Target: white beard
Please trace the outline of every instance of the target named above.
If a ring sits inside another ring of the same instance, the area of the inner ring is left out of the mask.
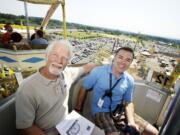
[[[52,75],[59,76],[63,70],[63,66],[58,64],[52,63],[51,63],[49,67],[49,71]]]

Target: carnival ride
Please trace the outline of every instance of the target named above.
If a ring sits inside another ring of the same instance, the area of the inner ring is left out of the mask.
[[[27,25],[26,23],[27,29],[28,37],[30,37],[29,30],[28,25],[29,27],[29,23],[28,20],[29,22],[28,16],[27,3],[38,4],[42,4],[51,5],[47,13],[42,22],[40,26],[41,28],[45,29],[48,23],[50,18],[53,14],[59,5],[61,5],[62,9],[63,19],[63,29],[64,33],[63,31],[64,35],[63,33],[65,39],[67,38],[66,23],[65,8],[65,0],[20,0],[18,1],[23,1],[24,3],[24,5],[26,18]]]

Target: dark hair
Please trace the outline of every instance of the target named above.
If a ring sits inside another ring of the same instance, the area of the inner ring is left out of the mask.
[[[119,52],[120,50],[124,50],[129,52],[132,53],[134,59],[134,52],[132,48],[128,47],[122,47],[118,49],[115,51],[115,57]]]
[[[43,36],[43,31],[41,30],[37,30],[36,33],[38,36],[38,37],[42,38]]]
[[[4,29],[9,32],[12,32],[13,30],[13,29],[10,23],[6,23],[4,26]]]
[[[11,39],[15,42],[20,42],[22,39],[22,37],[20,33],[14,32],[11,34]]]

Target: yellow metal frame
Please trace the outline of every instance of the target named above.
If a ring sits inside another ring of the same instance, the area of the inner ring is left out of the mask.
[[[43,28],[47,28],[46,27],[48,23],[50,18],[55,11],[59,5],[60,4],[61,4],[63,16],[63,31],[64,31],[63,33],[64,39],[68,39],[67,38],[66,21],[65,8],[65,0],[18,0],[20,1],[24,1],[26,4],[26,2],[36,4],[46,4],[51,5],[51,6],[43,20],[41,24],[42,29]]]

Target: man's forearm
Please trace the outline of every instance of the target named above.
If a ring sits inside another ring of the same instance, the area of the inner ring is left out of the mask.
[[[82,105],[84,102],[87,92],[82,86],[81,89],[80,89],[78,94],[76,103],[75,107],[76,111],[81,111],[82,107]]]
[[[126,114],[128,122],[129,123],[135,123],[134,118],[134,107],[133,103],[127,103],[126,106]]]
[[[45,135],[43,131],[37,126],[33,124],[32,126],[28,128],[22,129],[21,130],[22,135]]]

